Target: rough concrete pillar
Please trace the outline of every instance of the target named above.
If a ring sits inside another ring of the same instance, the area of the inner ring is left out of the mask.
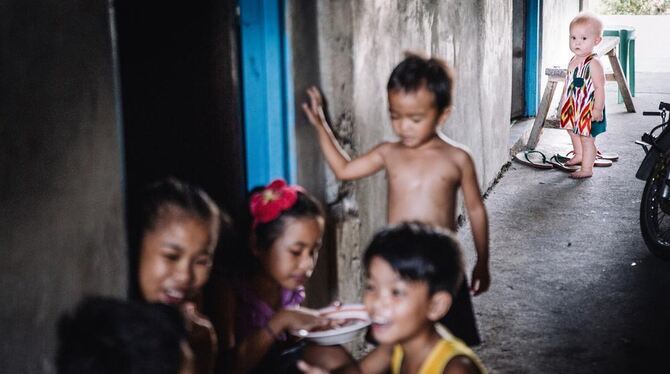
[[[64,2],[33,0],[8,0],[0,4],[0,143],[0,299],[4,303],[0,310],[0,329],[2,336],[0,347],[0,373],[52,373],[56,341],[56,322],[61,312],[69,308],[85,294],[125,295],[127,274],[125,237],[123,223],[122,162],[110,17],[108,0],[76,0]]]
[[[356,147],[356,135],[353,111],[355,107],[354,98],[354,34],[352,22],[355,18],[355,2],[329,1],[317,2],[318,30],[318,52],[320,72],[320,87],[326,100],[328,117],[334,132],[344,149],[353,157],[364,151]],[[337,286],[334,295],[343,302],[360,302],[363,276],[360,265],[360,256],[361,246],[359,209],[356,197],[356,182],[341,182],[336,179],[330,169],[326,167],[326,196],[330,212],[335,221],[334,230],[337,252],[333,265],[336,271]]]
[[[298,183],[303,186],[321,201],[326,201],[324,180],[325,166],[319,147],[314,130],[304,115],[301,106],[307,99],[306,91],[308,87],[320,85],[320,67],[317,54],[318,38],[316,11],[316,3],[311,0],[297,0],[286,2],[286,17],[285,22],[291,56],[289,69],[293,79],[293,88],[295,123],[295,137]],[[322,307],[331,302],[334,296],[336,286],[335,282],[336,270],[334,266],[337,247],[333,244],[333,232],[334,222],[329,215],[327,225],[327,232],[325,236],[324,245],[320,252],[318,261],[312,277],[306,287],[307,295],[307,305],[314,307]]]

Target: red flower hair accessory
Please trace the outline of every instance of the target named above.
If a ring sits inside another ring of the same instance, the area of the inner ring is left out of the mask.
[[[250,211],[253,218],[253,227],[260,223],[266,223],[272,221],[280,216],[282,212],[290,208],[296,203],[298,197],[298,193],[304,190],[299,186],[291,186],[281,179],[275,179],[261,191],[253,194],[250,201]]]

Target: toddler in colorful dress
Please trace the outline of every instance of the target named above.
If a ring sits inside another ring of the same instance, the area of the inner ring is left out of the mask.
[[[568,66],[565,84],[560,105],[560,127],[567,129],[573,145],[574,157],[565,165],[581,165],[580,169],[570,174],[570,178],[579,179],[592,177],[594,162],[596,158],[595,136],[604,132],[606,128],[605,111],[605,92],[604,88],[605,77],[602,65],[593,51],[595,46],[602,40],[603,23],[592,13],[582,12],[571,21],[569,46],[574,55],[570,61]]]

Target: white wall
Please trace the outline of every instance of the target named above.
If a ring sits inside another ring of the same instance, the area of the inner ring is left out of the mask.
[[[569,22],[580,12],[578,0],[543,0],[541,56],[541,79],[540,100],[546,86],[547,80],[545,73],[545,69],[549,67],[559,66],[566,69],[572,54],[569,48]],[[552,108],[556,108],[558,105],[563,84],[559,84],[556,89],[552,103]],[[549,115],[551,116],[554,111],[550,110]]]
[[[631,26],[635,28],[635,67],[637,72],[670,72],[670,34],[670,15],[658,15],[654,16],[644,15],[605,15],[601,17],[606,27],[610,26],[621,25]]]

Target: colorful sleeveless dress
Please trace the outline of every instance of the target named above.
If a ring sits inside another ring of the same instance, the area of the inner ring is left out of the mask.
[[[605,110],[603,109],[603,121],[592,121],[592,111],[595,100],[595,89],[590,69],[590,63],[597,55],[591,53],[582,63],[566,74],[565,88],[565,94],[563,98],[563,104],[560,115],[560,127],[571,130],[576,134],[584,136],[595,136],[606,131],[606,127]]]
[[[439,341],[431,351],[421,366],[417,374],[442,374],[444,369],[451,360],[458,356],[464,356],[470,359],[478,369],[481,374],[485,374],[486,370],[474,352],[458,339],[453,338],[444,338]],[[391,374],[400,374],[404,355],[401,345],[394,346],[391,362]]]

